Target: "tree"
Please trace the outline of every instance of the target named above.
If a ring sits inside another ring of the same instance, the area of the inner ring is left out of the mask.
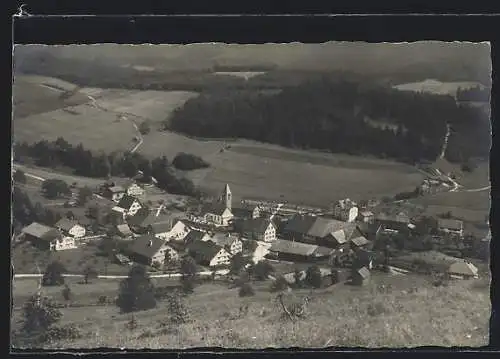
[[[93,267],[89,266],[88,266],[84,269],[83,273],[84,277],[84,283],[87,284],[89,283],[91,279],[94,279],[98,277],[98,273],[97,272]]]
[[[271,287],[271,291],[275,292],[280,291],[282,291],[288,288],[288,283],[285,278],[281,275],[280,275],[273,281]]]
[[[194,282],[197,271],[197,267],[195,262],[193,258],[188,256],[184,256],[181,261],[180,269],[181,273],[180,279],[183,291],[187,294],[192,292],[194,288]]]
[[[274,268],[269,262],[265,261],[259,261],[252,269],[252,273],[254,277],[258,280],[262,281],[266,279],[267,279],[270,274],[275,272]]]
[[[320,270],[318,266],[314,265],[307,268],[305,282],[310,286],[317,288],[321,287],[322,282],[322,278]]]
[[[27,179],[25,173],[21,170],[16,170],[13,175],[13,178],[14,182],[25,184]]]
[[[148,122],[149,121],[145,121],[141,123],[140,123],[138,127],[139,131],[142,135],[147,135],[151,130],[151,128]]]
[[[80,188],[78,192],[77,203],[80,206],[84,206],[91,197],[92,199],[93,194],[92,190],[88,187],[86,186],[81,188]]]
[[[45,196],[50,199],[54,199],[64,195],[70,195],[71,191],[67,183],[61,180],[57,179],[48,179],[43,182],[42,186],[42,190]]]
[[[252,296],[256,293],[255,292],[253,288],[250,284],[251,283],[245,283],[240,287],[239,292],[239,296],[242,297]]]
[[[156,300],[154,294],[154,286],[144,266],[136,265],[129,272],[128,277],[123,280],[120,284],[118,297],[116,301],[117,305],[123,313],[151,309],[156,307]]]
[[[243,241],[243,250],[249,253],[253,253],[257,249],[258,245],[257,241],[251,240],[245,240],[247,241]]]
[[[301,287],[302,285],[302,271],[300,271],[297,267],[294,271],[294,278],[295,284],[297,287]]]
[[[172,162],[173,166],[177,169],[187,171],[203,168],[206,168],[210,166],[210,164],[203,160],[201,157],[186,153],[181,152],[176,155]]]
[[[72,292],[70,287],[66,284],[61,292],[64,299],[64,300],[68,301],[71,300],[72,296]]]
[[[246,263],[245,259],[241,253],[237,253],[231,258],[230,263],[230,273],[233,274],[238,274],[244,267]]]
[[[64,279],[63,275],[66,271],[65,267],[58,261],[53,261],[48,265],[42,278],[42,285],[47,286],[58,286],[64,284]]]
[[[47,297],[43,297],[38,293],[30,298],[24,305],[24,316],[23,331],[30,335],[42,334],[50,328],[54,324],[58,322],[62,316],[62,313],[56,307],[53,301]]]

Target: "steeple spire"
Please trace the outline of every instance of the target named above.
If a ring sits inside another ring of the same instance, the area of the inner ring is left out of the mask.
[[[226,208],[228,208],[230,211],[232,207],[232,194],[228,184],[226,184],[223,191],[222,192],[220,197],[219,200],[220,201],[225,204]]]

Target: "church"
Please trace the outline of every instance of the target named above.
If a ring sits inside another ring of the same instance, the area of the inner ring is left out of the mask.
[[[213,203],[208,204],[203,207],[202,211],[205,221],[211,224],[218,226],[228,226],[230,222],[234,217],[231,211],[232,209],[232,194],[228,184],[226,184],[221,194],[217,200]]]

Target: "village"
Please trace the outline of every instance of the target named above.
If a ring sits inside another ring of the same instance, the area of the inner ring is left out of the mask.
[[[181,258],[189,256],[197,263],[199,276],[233,276],[238,274],[231,270],[233,260],[241,261],[247,267],[262,262],[270,263],[276,271],[268,277],[274,280],[283,276],[291,286],[298,278],[305,278],[308,269],[315,267],[322,276],[322,286],[344,282],[359,285],[369,282],[371,273],[377,271],[403,274],[413,272],[445,278],[478,278],[478,268],[467,258],[482,259],[481,255],[488,252],[490,233],[480,238],[469,235],[464,229],[463,221],[451,218],[431,218],[406,210],[397,196],[395,201],[368,200],[359,204],[347,198],[334,202],[329,209],[295,205],[288,203],[246,199],[235,202],[230,186],[226,184],[216,199],[186,203],[164,201],[166,196],[155,188],[154,183],[144,184],[137,178],[119,181],[108,180],[88,194],[84,206],[78,203],[88,187],[82,189],[73,184],[69,195],[63,195],[66,199],[59,220],[52,226],[34,222],[23,228],[14,240],[14,247],[29,246],[31,251],[76,253],[96,247],[112,264],[105,261],[104,268],[95,268],[99,276],[124,274],[133,263],[147,266],[150,273],[174,276],[179,273]],[[426,194],[449,190],[454,184],[430,174],[419,189]],[[68,274],[81,274],[84,268],[77,270],[67,269]],[[19,276],[35,274],[21,272],[14,267],[15,274]]]

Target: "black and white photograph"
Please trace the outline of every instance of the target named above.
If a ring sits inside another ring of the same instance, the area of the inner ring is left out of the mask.
[[[489,42],[429,41],[381,43],[331,41],[322,43],[227,44],[223,43],[161,44],[13,45],[11,254],[12,268],[11,347],[22,349],[83,349],[106,348],[149,349],[232,348],[236,349],[356,347],[360,348],[479,347],[489,344],[490,298],[490,239],[491,56]]]

